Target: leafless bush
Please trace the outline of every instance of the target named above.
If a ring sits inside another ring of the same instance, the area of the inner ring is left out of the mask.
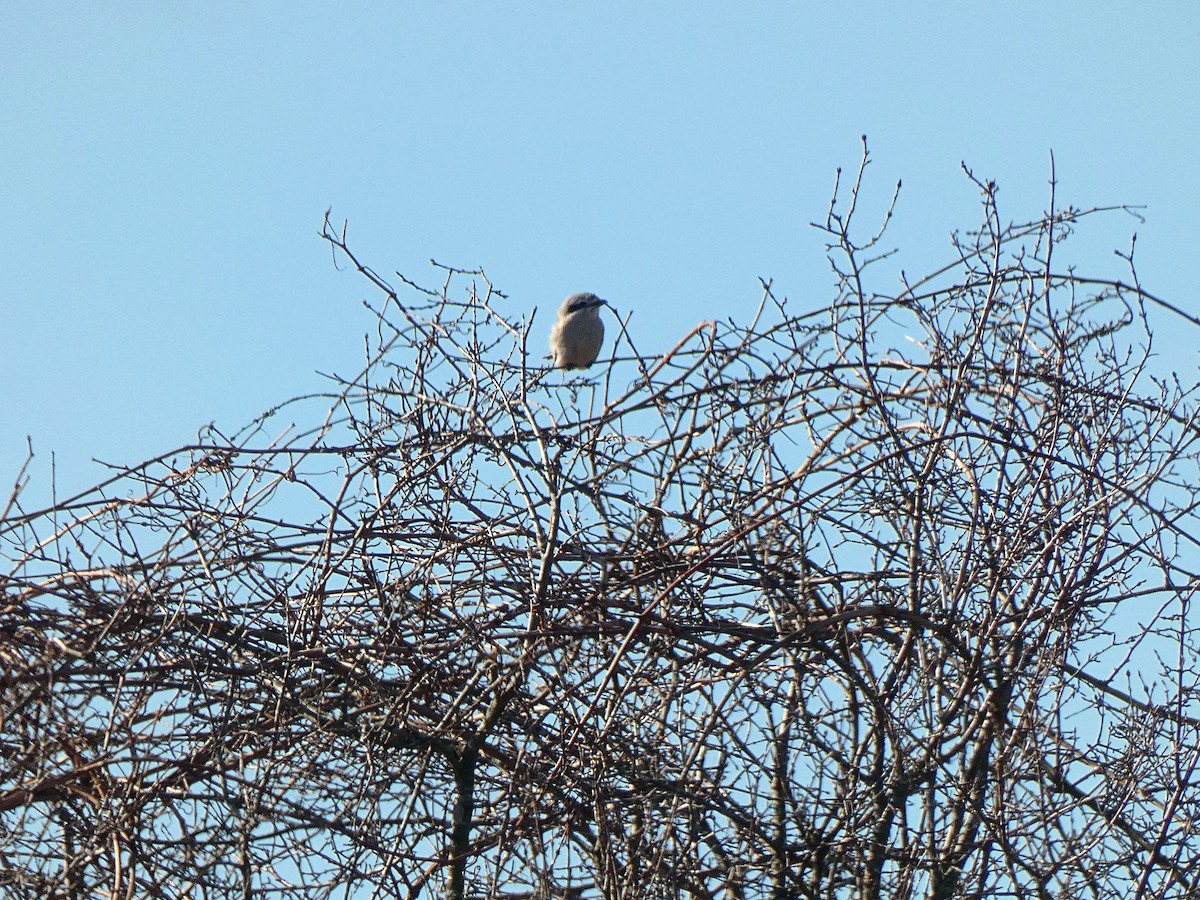
[[[825,309],[799,315],[767,286],[750,323],[702,322],[662,356],[640,352],[624,328],[587,378],[546,370],[541,359],[545,322],[514,319],[482,273],[444,268],[440,290],[388,283],[360,262],[327,218],[324,239],[378,289],[371,357],[331,395],[293,401],[231,438],[215,432],[44,511],[25,511],[16,495],[0,525],[3,553],[0,886],[11,897],[352,897],[705,898],[1196,897],[1200,891],[1196,627],[1197,435],[1193,389],[1154,373],[1149,308],[1180,329],[1198,324],[1140,289],[1129,254],[1128,281],[1093,279],[1054,266],[1056,246],[1096,210],[1055,209],[1032,223],[1002,225],[990,185],[982,184],[984,226],[956,238],[950,264],[891,293],[872,283],[881,238],[857,239],[858,179],[839,189],[825,222],[838,290]]]

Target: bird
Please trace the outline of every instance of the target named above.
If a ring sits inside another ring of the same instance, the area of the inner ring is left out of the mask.
[[[604,338],[604,326],[599,316],[600,307],[607,305],[607,301],[591,293],[578,293],[566,297],[559,309],[557,319],[550,331],[550,347],[555,366],[564,369],[580,369],[590,367],[598,355]]]

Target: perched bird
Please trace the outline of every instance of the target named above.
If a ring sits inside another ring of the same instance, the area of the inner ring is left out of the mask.
[[[551,328],[550,337],[551,354],[557,367],[565,369],[587,368],[596,360],[603,342],[604,326],[599,316],[600,307],[606,305],[606,301],[591,293],[578,293],[567,297],[559,309],[557,320]]]

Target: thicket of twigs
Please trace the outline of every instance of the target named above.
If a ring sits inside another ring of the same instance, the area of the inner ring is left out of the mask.
[[[858,182],[841,186],[824,224],[839,288],[823,310],[799,313],[766,288],[750,322],[701,322],[666,353],[644,351],[612,318],[602,361],[581,377],[543,368],[545,320],[520,320],[480,274],[445,269],[440,290],[387,282],[355,258],[342,230],[324,226],[336,260],[369,280],[377,319],[372,358],[330,397],[296,400],[230,438],[211,430],[200,442],[138,465],[51,510],[27,511],[15,495],[1,521],[0,892],[12,897],[344,897],[711,898],[1200,897],[1196,619],[1197,456],[1194,375],[1155,379],[1150,321],[1193,330],[1198,323],[1140,290],[1135,277],[1096,281],[1055,266],[1056,246],[1095,211],[1056,209],[1029,224],[1003,224],[986,183],[982,228],[956,238],[946,267],[892,290],[871,278],[881,238],[856,239]]]

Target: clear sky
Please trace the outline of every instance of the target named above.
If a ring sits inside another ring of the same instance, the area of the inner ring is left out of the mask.
[[[1200,310],[1192,280],[1200,196],[1200,6],[1193,2],[637,3],[170,2],[8,3],[0,23],[0,325],[4,351],[0,406],[0,481],[11,485],[31,436],[36,454],[30,500],[48,491],[51,451],[56,455],[60,495],[103,478],[92,458],[131,464],[189,441],[209,421],[229,434],[269,406],[324,385],[317,371],[351,374],[363,358],[365,281],[335,269],[317,231],[330,205],[365,263],[438,286],[427,260],[483,269],[518,314],[538,306],[543,324],[566,293],[590,289],[630,312],[641,350],[659,351],[701,318],[751,315],[763,276],[802,310],[828,302],[832,284],[811,221],[823,218],[837,166],[855,167],[864,132],[872,144],[873,201],[904,180],[893,236],[911,273],[944,256],[949,231],[978,223],[977,193],[958,169],[960,161],[999,183],[1003,217],[1034,218],[1046,207],[1050,150],[1057,160],[1060,201],[1078,205],[1145,204],[1146,223],[1118,213],[1085,240],[1082,266],[1117,273],[1111,252],[1137,231],[1142,284],[1196,314]],[[1172,349],[1194,370],[1196,348]]]

